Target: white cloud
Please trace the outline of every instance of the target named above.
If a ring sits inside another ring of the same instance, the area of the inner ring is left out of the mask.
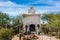
[[[38,0],[32,3],[33,4],[37,4],[41,3],[46,4],[52,4],[53,3],[54,5],[54,1],[50,0]]]
[[[24,5],[18,5],[15,3],[10,2],[12,1],[2,2],[4,1],[0,2],[0,11],[7,13],[10,15],[15,16],[21,13],[22,13],[26,12],[26,8],[24,8],[28,6]]]
[[[42,4],[49,4],[45,6],[43,5],[41,6],[40,7],[42,7],[42,8],[60,8],[60,2],[54,1],[54,0],[39,0],[31,4],[39,4],[39,3],[42,3]],[[49,5],[51,5],[50,7]],[[39,7],[39,6],[38,7]]]
[[[0,7],[21,7],[19,8],[23,7],[27,7],[24,5],[19,5],[14,2],[9,1],[3,2],[5,1],[0,1]]]
[[[22,13],[27,13],[28,9],[29,6],[25,5],[19,5],[13,2],[9,1],[3,2],[5,1],[0,1],[0,11],[7,13],[10,15],[15,16]],[[41,14],[45,12],[55,12],[60,11],[60,2],[52,1],[53,0],[48,0],[48,2],[45,1],[41,2],[43,1],[39,1],[35,2],[35,4],[39,3],[43,3],[54,4],[54,6],[35,6],[36,12],[36,13],[40,13]]]
[[[59,12],[60,10],[60,2],[55,1],[51,0],[49,0],[46,2],[45,3],[46,0],[42,2],[40,1],[36,2],[38,5],[38,2],[42,3],[53,4],[53,6],[38,6],[35,8],[40,10],[41,11],[38,11],[43,13],[46,12]]]
[[[11,1],[3,2],[4,1],[0,2],[0,7],[6,7],[10,6],[10,7],[14,5],[14,4],[17,5],[15,3],[13,4]]]

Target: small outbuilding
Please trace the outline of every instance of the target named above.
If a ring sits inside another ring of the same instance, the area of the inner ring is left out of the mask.
[[[41,19],[40,14],[36,13],[34,7],[31,6],[29,10],[28,8],[28,14],[25,14],[24,18],[23,19],[23,29],[25,33],[26,31],[31,33],[32,32],[36,33],[37,34],[38,34],[41,26],[40,19],[40,17]]]

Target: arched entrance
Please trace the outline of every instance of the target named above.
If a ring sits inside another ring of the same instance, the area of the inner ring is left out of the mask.
[[[32,30],[33,31],[35,31],[35,25],[33,24],[31,24],[29,25],[30,29],[29,27],[31,33]]]

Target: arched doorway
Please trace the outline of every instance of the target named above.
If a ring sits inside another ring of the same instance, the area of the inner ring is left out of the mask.
[[[35,31],[35,25],[33,24],[31,24],[29,25],[30,29],[29,27],[31,33],[32,30],[33,31]]]

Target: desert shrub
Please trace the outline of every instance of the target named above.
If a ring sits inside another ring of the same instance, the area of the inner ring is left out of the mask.
[[[24,31],[23,30],[19,30],[19,35],[23,36],[24,35]]]
[[[26,35],[30,35],[31,32],[29,31],[24,33]]]
[[[58,38],[60,38],[60,32],[58,32]]]
[[[27,35],[27,32],[23,33],[26,35]]]
[[[48,34],[49,30],[47,27],[41,27],[42,31],[43,32],[45,33],[43,34]]]
[[[11,40],[14,35],[14,30],[12,29],[0,29],[0,40]]]
[[[19,33],[22,34],[25,32],[23,30],[19,30]]]
[[[57,36],[57,33],[55,32],[51,32],[51,36]]]
[[[18,39],[21,40],[21,38],[24,34],[24,31],[23,30],[19,30],[19,34],[16,35],[20,38]]]

